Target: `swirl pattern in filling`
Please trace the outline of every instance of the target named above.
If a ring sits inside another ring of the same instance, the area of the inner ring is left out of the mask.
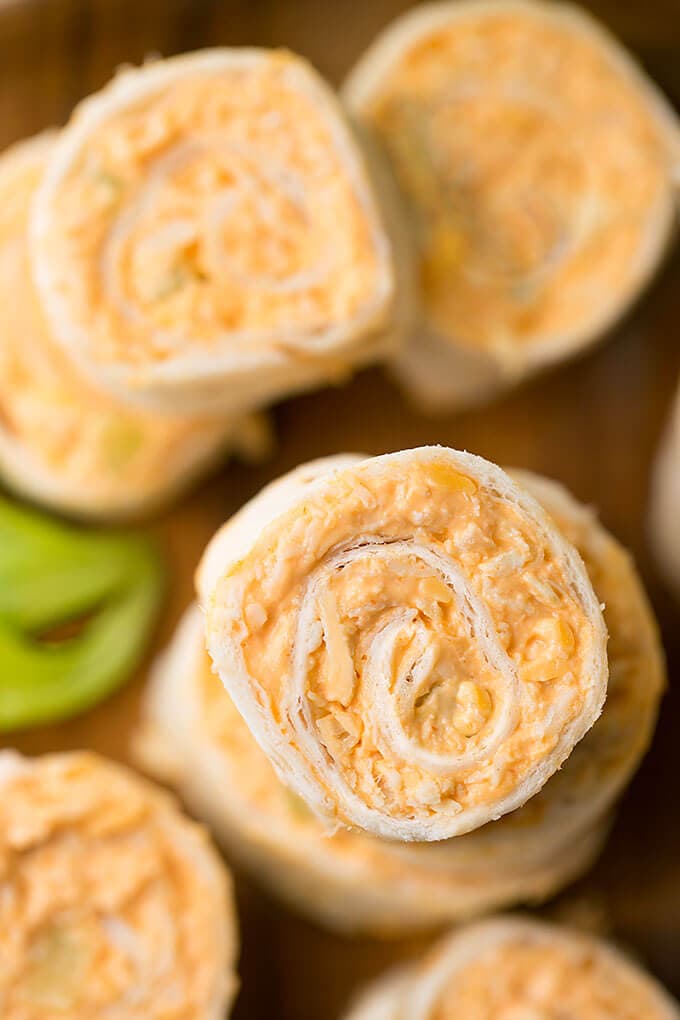
[[[680,162],[680,133],[672,110],[628,55],[598,24],[572,6],[505,0],[441,4],[413,11],[390,27],[361,60],[346,85],[346,99],[387,152],[405,198],[419,262],[419,282],[423,317],[436,336],[471,351],[487,352],[512,374],[596,337],[625,308],[656,265],[674,223],[674,175]]]
[[[5,1020],[38,1020],[58,1016],[68,1020],[157,1020],[222,1020],[234,994],[235,922],[228,876],[202,830],[181,816],[168,797],[120,768],[86,753],[47,756],[33,761],[5,751],[0,757],[0,925],[3,943],[0,965],[0,1002]]]
[[[154,383],[204,385],[216,372],[223,385],[232,372],[261,399],[267,370],[274,372],[274,387],[294,384],[294,374],[279,377],[291,359],[305,378],[304,358],[316,359],[318,373],[331,377],[371,352],[362,350],[364,336],[384,326],[392,289],[389,253],[360,156],[330,91],[304,61],[284,53],[253,50],[215,50],[165,61],[124,73],[108,88],[82,105],[64,132],[34,206],[33,235],[37,280],[56,336],[105,381],[149,397]]]
[[[513,809],[536,793],[590,727],[601,710],[606,688],[606,630],[582,561],[529,494],[517,487],[503,471],[478,458],[442,448],[426,448],[363,461],[321,477],[292,494],[290,505],[266,524],[262,508],[254,533],[220,552],[219,538],[207,556],[203,587],[209,649],[229,693],[283,778],[320,814],[389,838],[429,840],[462,834]]]
[[[221,419],[202,419],[155,415],[129,409],[98,389],[75,368],[51,338],[34,289],[27,249],[27,226],[31,202],[55,143],[55,136],[46,134],[13,147],[0,158],[0,421],[0,468],[7,479],[23,492],[60,508],[110,517],[150,505],[167,496],[256,423]]]
[[[240,863],[278,894],[333,928],[391,934],[461,919],[518,902],[541,900],[584,870],[600,847],[613,805],[649,744],[664,683],[664,666],[657,627],[636,570],[625,550],[606,532],[589,509],[577,503],[560,485],[534,475],[512,473],[537,499],[581,554],[596,594],[603,604],[608,633],[609,680],[604,713],[561,768],[523,808],[468,834],[437,843],[402,843],[375,838],[364,832],[341,829],[330,837],[322,824],[292,791],[283,786],[213,671],[205,645],[203,618],[196,606],[189,611],[155,667],[135,747],[146,770],[172,783]],[[279,494],[298,479],[313,476],[313,465],[297,470],[275,483]],[[221,533],[222,545],[239,526],[239,514]],[[331,458],[325,468],[343,463],[340,458]]]

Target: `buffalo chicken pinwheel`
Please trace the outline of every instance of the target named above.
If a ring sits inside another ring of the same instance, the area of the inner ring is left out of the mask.
[[[564,358],[596,340],[627,310],[657,267],[674,226],[680,154],[680,130],[673,110],[621,45],[583,11],[569,5],[518,0],[465,1],[420,6],[387,28],[361,59],[344,86],[347,104],[389,161],[400,188],[416,261],[416,298],[421,310],[409,343],[396,354],[395,371],[405,387],[427,410],[465,406],[486,398],[541,367]]]
[[[210,653],[226,689],[283,781],[322,818],[391,839],[429,841],[460,835],[516,809],[540,790],[600,715],[607,688],[606,631],[601,610],[581,558],[533,497],[500,469],[479,457],[433,446],[332,467],[326,462],[306,468],[258,497],[209,546],[199,581]]]
[[[254,455],[266,449],[266,426],[256,418],[186,418],[131,410],[94,386],[72,364],[55,343],[47,325],[33,285],[27,250],[27,223],[32,199],[56,144],[56,135],[46,134],[12,147],[0,159],[0,477],[19,492],[47,505],[80,515],[113,518],[149,509],[166,500],[235,445]]]
[[[53,335],[92,378],[128,400],[163,409],[234,413],[312,385],[344,378],[354,366],[374,358],[393,334],[390,323],[394,288],[390,246],[380,222],[363,160],[331,90],[305,61],[283,51],[217,48],[123,71],[109,86],[80,105],[60,137],[35,200],[32,219],[32,251],[38,287]]]
[[[680,392],[679,388],[657,457],[653,475],[651,525],[650,537],[656,553],[657,563],[671,587],[680,597]]]
[[[655,622],[630,558],[588,511],[554,483],[523,473],[517,479],[531,491],[582,556],[597,596],[604,604],[608,630],[609,686],[603,715],[575,749],[562,769],[520,810],[471,833],[438,843],[401,843],[342,828],[332,836],[295,793],[283,785],[213,672],[206,648],[202,613],[195,607],[188,612],[167,652],[158,659],[145,704],[144,720],[135,740],[139,760],[152,774],[174,785],[194,812],[206,822],[235,859],[277,894],[330,927],[384,936],[455,921],[512,904],[544,899],[586,869],[603,843],[612,807],[649,744],[664,683],[663,661]],[[337,458],[293,473],[268,491],[267,502],[293,491],[317,469],[351,461]],[[240,528],[238,517],[222,535],[223,543]]]
[[[603,941],[574,931],[518,917],[493,919],[452,933],[419,962],[379,980],[346,1016],[346,1020],[539,1020],[679,1020],[680,1008],[655,980],[630,959]]]
[[[235,992],[236,925],[229,877],[201,828],[182,816],[169,796],[114,764],[81,752],[27,760],[12,752],[0,753],[0,928],[3,937],[0,958],[0,1009],[4,1020],[95,1020],[225,1020]]]

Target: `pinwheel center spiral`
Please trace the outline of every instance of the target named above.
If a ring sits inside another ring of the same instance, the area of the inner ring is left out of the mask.
[[[486,755],[503,740],[513,722],[518,692],[516,671],[499,638],[484,605],[472,591],[463,573],[449,558],[409,540],[384,542],[371,538],[333,554],[310,578],[300,613],[295,652],[296,678],[291,714],[303,713],[297,724],[315,731],[323,748],[338,767],[343,767],[347,752],[360,759],[364,736],[381,751],[383,760],[444,775]]]
[[[295,505],[274,517],[240,561],[224,554],[225,569],[208,599],[208,645],[222,678],[254,731],[264,727],[263,744],[292,786],[322,814],[337,817],[389,838],[421,838],[424,827],[456,835],[475,827],[473,816],[487,821],[519,806],[526,776],[534,777],[551,754],[558,757],[572,721],[587,709],[604,642],[597,605],[578,562],[527,495],[512,489],[502,474],[489,471],[484,486],[462,470],[467,461],[433,451],[413,452],[336,471],[304,491]]]
[[[549,105],[519,91],[494,91],[473,86],[420,99],[396,99],[388,106],[390,123],[387,143],[396,153],[399,172],[406,190],[414,199],[420,220],[423,284],[434,297],[439,289],[450,287],[451,273],[462,274],[471,284],[531,292],[560,267],[579,242],[589,204],[587,165],[573,140],[565,134],[558,117]]]
[[[76,130],[62,163],[43,183],[32,219],[42,240],[36,273],[41,291],[52,296],[50,317],[58,320],[58,330],[91,361],[110,367],[145,390],[156,382],[138,374],[139,366],[162,363],[205,373],[217,352],[226,371],[231,369],[231,355],[250,363],[253,347],[280,355],[306,348],[329,337],[343,343],[385,315],[392,288],[388,246],[356,148],[340,114],[308,69],[292,57],[262,53],[209,58],[181,61],[175,67],[130,73],[128,90],[115,88],[93,100],[91,119]]]
[[[162,315],[167,303],[187,302],[200,315],[210,304],[213,314],[229,319],[229,309],[219,307],[226,297],[219,287],[238,288],[241,300],[261,300],[266,293],[293,298],[324,284],[332,266],[332,258],[321,250],[306,182],[294,169],[274,162],[265,153],[207,138],[177,145],[154,164],[138,194],[120,217],[110,235],[104,261],[114,303],[127,318],[138,321],[148,315]]]

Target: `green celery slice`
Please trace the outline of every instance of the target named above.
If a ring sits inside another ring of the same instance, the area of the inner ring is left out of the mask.
[[[0,732],[60,720],[89,708],[120,686],[132,674],[144,651],[160,607],[165,577],[158,553],[150,542],[139,535],[81,530],[0,499]],[[46,631],[85,618],[78,634],[59,641],[44,640]]]

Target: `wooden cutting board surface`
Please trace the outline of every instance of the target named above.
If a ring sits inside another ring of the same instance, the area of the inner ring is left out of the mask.
[[[278,446],[274,458],[258,470],[232,464],[174,510],[148,527],[163,543],[171,569],[171,591],[156,644],[163,644],[192,595],[192,573],[203,547],[219,524],[267,481],[303,460],[345,450],[379,453],[434,442],[471,450],[499,463],[529,468],[560,479],[580,498],[597,506],[605,524],[634,551],[661,619],[670,669],[670,684],[653,748],[624,801],[604,856],[590,876],[546,909],[548,914],[591,924],[626,943],[680,998],[680,759],[677,734],[680,724],[680,615],[664,592],[648,553],[646,526],[650,465],[680,368],[680,256],[672,257],[633,315],[596,351],[522,388],[494,406],[463,415],[429,419],[415,414],[378,370],[367,371],[348,386],[290,401],[274,410]],[[105,82],[120,63],[140,61],[148,53],[171,53],[213,44],[287,46],[307,56],[336,83],[379,28],[408,4],[390,0],[326,0],[280,0],[229,2],[189,0],[11,0],[0,4],[0,141],[4,144],[64,120],[77,99]],[[384,943],[336,938],[286,912],[240,879],[243,988],[235,1014],[236,1020],[333,1020],[360,982],[420,947],[421,942]],[[680,102],[680,4],[675,0],[594,0],[585,5],[609,24],[637,54],[675,102]],[[89,714],[67,724],[28,732],[9,742],[29,753],[86,746],[124,760],[144,681],[143,673],[118,695]]]

